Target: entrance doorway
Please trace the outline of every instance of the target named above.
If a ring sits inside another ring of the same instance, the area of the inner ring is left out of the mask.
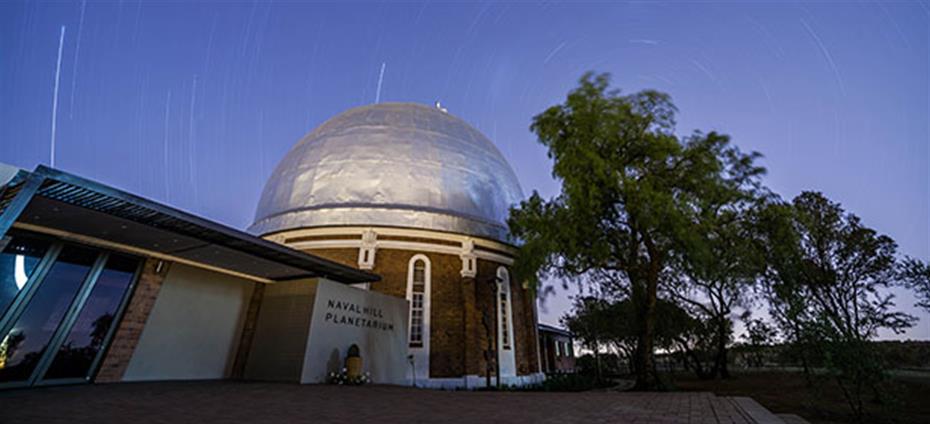
[[[60,384],[86,382],[91,380],[111,338],[140,268],[141,260],[134,257],[61,242],[26,233],[16,233],[0,241],[0,347],[0,388],[20,387],[44,384]]]

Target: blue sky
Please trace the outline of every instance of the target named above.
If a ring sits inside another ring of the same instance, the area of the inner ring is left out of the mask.
[[[740,148],[763,152],[768,185],[787,199],[804,190],[820,190],[863,218],[866,224],[896,239],[903,254],[930,260],[930,55],[930,5],[926,2],[668,2],[422,3],[218,2],[22,2],[0,2],[0,161],[28,168],[48,162],[60,27],[65,26],[57,101],[56,166],[242,229],[250,224],[264,180],[293,143],[319,123],[348,108],[374,102],[382,63],[385,67],[380,100],[431,103],[437,100],[492,139],[512,164],[525,192],[558,193],[545,153],[528,129],[531,117],[562,99],[586,70],[611,72],[616,86],[628,92],[651,87],[670,93],[680,110],[678,132],[719,130],[731,135]],[[901,292],[899,305],[922,319],[905,337],[930,339],[930,316],[913,309],[911,296]],[[565,290],[543,306],[542,320],[554,324],[567,306]]]

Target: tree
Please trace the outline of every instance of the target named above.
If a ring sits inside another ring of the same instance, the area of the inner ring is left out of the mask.
[[[743,336],[747,353],[746,364],[750,367],[754,367],[759,368],[765,366],[765,350],[773,344],[777,335],[776,330],[764,320],[757,318],[755,319],[746,319],[746,331]]]
[[[913,325],[914,317],[894,310],[893,296],[886,290],[896,282],[896,245],[893,240],[863,225],[859,217],[844,211],[840,205],[815,192],[803,192],[789,204],[774,201],[763,206],[757,215],[768,265],[765,281],[774,318],[790,342],[798,346],[803,358],[822,358],[830,376],[836,380],[857,420],[864,417],[864,395],[880,393],[877,386],[883,379],[883,365],[881,357],[870,342],[882,328],[898,333]]]
[[[668,95],[649,90],[627,95],[609,89],[609,74],[586,74],[563,104],[551,107],[535,117],[531,127],[554,161],[552,175],[562,182],[561,194],[551,199],[545,200],[536,192],[512,210],[508,223],[513,236],[522,242],[514,272],[520,279],[538,284],[540,278],[549,275],[572,278],[596,273],[598,283],[611,288],[623,287],[629,294],[639,320],[635,353],[636,388],[654,389],[659,387],[653,360],[656,331],[656,305],[659,286],[666,284],[671,262],[677,257],[686,255],[693,244],[689,239],[696,230],[701,200],[720,192],[746,189],[763,170],[752,165],[755,155],[745,155],[730,144],[727,136],[713,132],[680,138],[673,134],[675,109]]]
[[[750,302],[752,290],[762,266],[759,253],[755,251],[752,241],[752,227],[744,216],[757,195],[754,190],[730,190],[719,194],[723,197],[705,199],[698,213],[698,231],[691,237],[692,248],[675,266],[679,278],[674,279],[669,295],[705,324],[703,331],[693,334],[710,338],[702,343],[712,354],[712,363],[706,373],[699,370],[700,378],[729,378],[728,361],[728,346],[732,342],[733,316],[739,308],[746,308]]]
[[[622,316],[616,316],[617,308],[608,301],[592,296],[575,298],[572,312],[561,319],[563,325],[574,334],[575,338],[585,347],[593,352],[595,367],[595,374],[597,381],[601,381],[602,377],[601,366],[601,349],[605,344],[609,344],[614,338],[618,328],[625,322]]]
[[[714,348],[712,335],[713,329],[709,322],[694,315],[674,302],[661,300],[657,304],[657,314],[663,318],[658,321],[658,346],[676,354],[687,369],[694,371],[698,378],[709,378],[709,372],[712,367],[713,357],[712,353]]]
[[[900,263],[899,274],[899,278],[904,284],[908,288],[914,291],[918,301],[917,306],[922,308],[926,311],[930,312],[930,264],[911,257],[907,257]]]
[[[584,346],[592,350],[600,379],[600,348],[605,347],[615,352],[618,359],[624,359],[629,364],[631,373],[635,374],[634,355],[640,318],[637,314],[633,302],[627,297],[614,300],[587,296],[576,298],[571,313],[562,318],[562,322]],[[657,298],[656,313],[664,318],[657,321],[656,332],[656,346],[669,350],[680,347],[680,343],[688,338],[699,324],[689,313],[672,302]]]

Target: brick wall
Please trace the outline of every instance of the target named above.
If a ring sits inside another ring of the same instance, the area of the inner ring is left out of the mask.
[[[255,283],[243,325],[234,362],[230,374],[230,378],[239,379],[243,378],[250,351],[253,343],[260,309],[264,296],[266,285],[261,283]]]
[[[576,361],[574,349],[571,338],[560,334],[545,332],[540,332],[541,345],[543,346],[542,350],[544,365],[544,372],[549,373],[575,372]],[[562,352],[557,354],[558,348],[557,343],[562,343]]]
[[[378,248],[373,272],[381,276],[382,280],[371,285],[371,290],[402,298],[406,296],[407,273],[409,261],[414,255],[422,253],[430,259],[431,266],[430,373],[431,378],[460,377],[464,375],[485,375],[484,351],[489,343],[482,322],[482,311],[494,309],[492,288],[485,280],[495,277],[499,263],[478,259],[478,274],[474,279],[464,278],[460,274],[462,263],[458,255]],[[515,357],[518,375],[537,373],[536,319],[533,308],[534,296],[519,283],[511,281],[512,310],[515,336]],[[309,253],[357,268],[358,249],[350,248],[334,249],[305,249]]]
[[[144,264],[142,272],[133,291],[132,296],[95,378],[96,383],[120,382],[128,365],[159,292],[171,263],[155,259],[147,259]],[[156,268],[159,262],[163,263],[161,271],[156,273]]]
[[[522,284],[511,279],[512,306],[514,319],[514,327],[516,344],[515,348],[517,375],[526,375],[539,372],[537,351],[538,347],[536,332],[537,321],[534,308],[535,296],[533,292],[523,288]]]

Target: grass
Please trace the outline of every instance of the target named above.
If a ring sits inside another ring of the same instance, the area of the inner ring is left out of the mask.
[[[790,413],[799,415],[813,423],[843,423],[852,421],[849,408],[838,386],[833,381],[825,381],[814,387],[808,387],[803,374],[797,372],[779,371],[738,372],[729,380],[699,380],[691,374],[677,374],[673,376],[673,383],[678,390],[689,391],[707,391],[722,396],[750,396],[774,413]],[[869,418],[865,422],[886,423],[930,423],[930,373],[917,376],[894,377],[886,387],[885,394],[891,395],[891,400],[882,404],[870,403],[868,407]]]

